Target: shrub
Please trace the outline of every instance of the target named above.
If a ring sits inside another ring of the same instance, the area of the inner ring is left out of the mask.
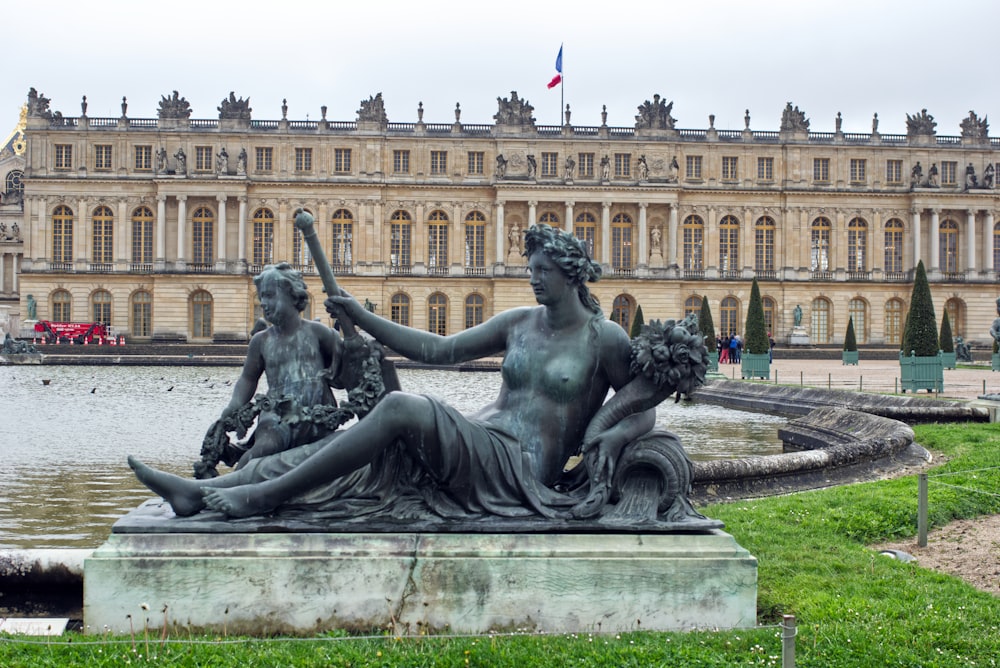
[[[756,278],[753,278],[745,328],[745,351],[750,354],[768,354],[770,347],[769,340],[766,327],[761,296]]]
[[[641,304],[637,308],[636,314],[632,322],[629,334],[630,338],[634,339],[641,333],[642,327],[645,323]]]
[[[917,265],[915,279],[912,292],[910,306],[903,335],[902,348],[903,354],[909,356],[912,350],[917,357],[930,357],[938,355],[939,347],[937,323],[930,289],[922,259]]]
[[[944,310],[940,331],[939,342],[941,351],[948,353],[954,352],[954,345],[949,316],[947,310]]]
[[[705,345],[709,353],[718,352],[717,345],[716,334],[710,306],[708,301],[707,296],[702,296],[701,307],[699,318],[699,328],[705,338]]]
[[[849,352],[857,352],[857,344],[855,330],[853,321],[853,317],[850,316],[844,340],[843,350]]]

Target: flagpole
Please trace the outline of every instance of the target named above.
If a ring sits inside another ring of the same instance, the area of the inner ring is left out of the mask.
[[[561,71],[562,76],[560,83],[560,91],[561,95],[560,100],[559,119],[558,126],[562,127],[564,123],[563,109],[565,108],[564,101],[565,74]],[[561,58],[564,46],[561,42],[560,49],[560,66],[562,66],[562,62]]]

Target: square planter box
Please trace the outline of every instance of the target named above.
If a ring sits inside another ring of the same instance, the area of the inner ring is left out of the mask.
[[[712,372],[718,372],[719,362],[719,355],[718,351],[708,353],[708,364],[707,371]]]
[[[957,365],[956,354],[955,352],[943,352],[942,350],[941,355],[944,368],[949,369],[955,369]]]
[[[1000,371],[1000,353],[992,353],[991,358],[991,371]]]
[[[904,393],[909,390],[915,392],[920,389],[936,392],[943,392],[943,372],[944,366],[941,351],[934,357],[920,357],[913,355],[905,356],[900,352],[901,380],[901,388]]]
[[[843,365],[859,365],[859,354],[858,350],[852,351],[843,350],[842,353],[842,361]]]
[[[768,353],[758,354],[752,354],[744,352],[741,359],[741,371],[743,379],[754,378],[759,378],[769,380],[770,357]]]

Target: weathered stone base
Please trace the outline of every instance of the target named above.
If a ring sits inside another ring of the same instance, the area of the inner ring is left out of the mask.
[[[364,632],[389,629],[399,634],[426,632],[480,632],[523,629],[548,632],[566,632],[754,627],[756,619],[757,561],[727,533],[718,530],[688,534],[333,534],[115,534],[85,562],[84,625],[89,633],[128,633],[131,628],[179,627],[251,634],[310,633],[333,628]]]

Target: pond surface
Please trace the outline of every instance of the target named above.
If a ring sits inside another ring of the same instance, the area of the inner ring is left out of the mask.
[[[92,548],[104,542],[114,521],[153,495],[135,479],[124,458],[131,453],[149,464],[188,477],[198,456],[203,436],[229,400],[239,367],[100,367],[78,366],[0,366],[0,548]],[[730,410],[712,405],[666,401],[657,410],[657,424],[678,434],[692,459],[713,459],[781,453],[777,430],[786,420],[774,416]],[[498,396],[500,373],[401,369],[403,388],[442,397],[464,413],[473,412]]]

